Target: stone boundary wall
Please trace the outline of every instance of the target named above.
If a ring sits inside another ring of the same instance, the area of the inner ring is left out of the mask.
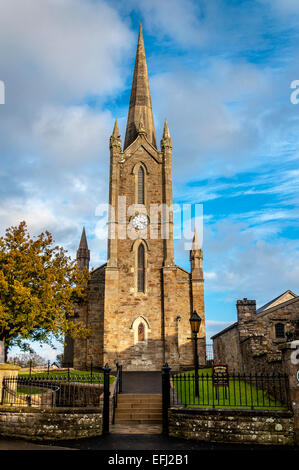
[[[169,408],[169,435],[173,437],[213,442],[250,444],[295,445],[293,413],[289,411],[253,410],[213,409]]]
[[[102,435],[102,413],[97,409],[71,408],[48,408],[44,409],[16,407],[0,406],[0,437],[5,438],[40,440],[58,440],[77,439],[98,436]]]

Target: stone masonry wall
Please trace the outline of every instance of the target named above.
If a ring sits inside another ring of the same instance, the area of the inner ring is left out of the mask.
[[[234,328],[228,329],[213,339],[214,358],[216,362],[222,362],[227,363],[230,369],[242,373],[261,373],[259,374],[285,373],[282,361],[282,354],[280,348],[287,340],[284,338],[275,338],[275,324],[279,322],[283,322],[285,326],[285,331],[293,331],[295,323],[299,316],[299,304],[298,299],[288,301],[281,305],[267,310],[261,314],[256,314],[255,301],[244,299],[237,302],[238,322]]]
[[[277,445],[294,445],[294,440],[293,417],[291,412],[285,411],[263,411],[216,409],[179,409],[171,408],[169,411],[169,435],[174,437],[198,440],[200,441],[230,443]]]
[[[76,339],[74,342],[74,359],[73,364],[76,369],[80,370],[89,369],[91,362],[95,366],[103,366],[103,331],[104,305],[105,271],[105,265],[104,265],[91,272],[91,277],[89,284],[88,303],[77,309],[78,313],[78,321],[80,321],[90,329],[92,333],[87,339]]]
[[[281,305],[270,308],[259,314],[256,314],[255,305],[255,301],[245,299],[237,301],[238,319],[238,327],[241,343],[251,337],[251,341],[252,355],[258,356],[267,353],[269,361],[281,360],[281,353],[279,349],[280,344],[285,343],[285,338],[275,338],[275,324],[282,322],[285,327],[285,331],[294,331],[294,325],[299,316],[299,303],[297,298],[283,303]],[[243,364],[246,362],[243,359]]]
[[[229,372],[239,372],[241,369],[241,362],[239,340],[239,336],[237,327],[235,326],[222,335],[216,337],[213,341],[214,363],[224,363],[229,365]]]
[[[56,440],[77,439],[98,436],[102,435],[102,414],[95,409],[63,408],[47,408],[42,410],[35,408],[22,408],[0,406],[0,437],[5,438],[40,440]]]

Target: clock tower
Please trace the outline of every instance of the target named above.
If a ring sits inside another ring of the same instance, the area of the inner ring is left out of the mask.
[[[166,361],[174,370],[193,366],[193,344],[190,340],[191,333],[189,319],[195,309],[202,319],[199,337],[199,353],[200,363],[205,364],[205,332],[202,251],[195,233],[190,253],[191,273],[176,265],[174,259],[172,199],[172,142],[167,122],[165,122],[159,150],[156,139],[142,29],[140,25],[132,88],[123,148],[117,120],[110,139],[110,166],[108,240],[107,263],[91,272],[88,300],[78,311],[78,319],[84,322],[91,331],[90,337],[83,340],[75,340],[72,349],[74,367],[86,367],[91,361],[95,364],[115,366],[116,362],[122,364],[124,370],[160,370]],[[84,248],[90,256],[84,232]],[[81,265],[86,265],[82,259],[83,251],[80,247]]]

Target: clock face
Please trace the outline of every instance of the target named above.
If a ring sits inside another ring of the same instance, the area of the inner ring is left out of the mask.
[[[137,230],[142,230],[146,228],[148,224],[148,217],[144,214],[138,214],[133,218],[132,222],[132,226]]]

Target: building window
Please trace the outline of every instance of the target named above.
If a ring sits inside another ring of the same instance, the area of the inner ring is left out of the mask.
[[[142,343],[146,344],[148,340],[148,335],[150,334],[151,330],[148,322],[144,317],[140,316],[138,316],[133,322],[131,326],[131,330],[134,336],[134,345],[139,344],[137,343]]]
[[[278,338],[284,338],[285,336],[285,328],[283,323],[279,323],[275,324],[275,337]]]
[[[144,292],[145,290],[145,254],[144,245],[141,243],[138,248],[138,280],[137,285],[138,283],[138,292]]]
[[[145,340],[145,333],[144,324],[141,322],[138,327],[138,342],[146,341]]]
[[[145,179],[144,170],[142,166],[140,166],[138,172],[138,204],[144,204],[145,199],[144,196],[144,183]]]

